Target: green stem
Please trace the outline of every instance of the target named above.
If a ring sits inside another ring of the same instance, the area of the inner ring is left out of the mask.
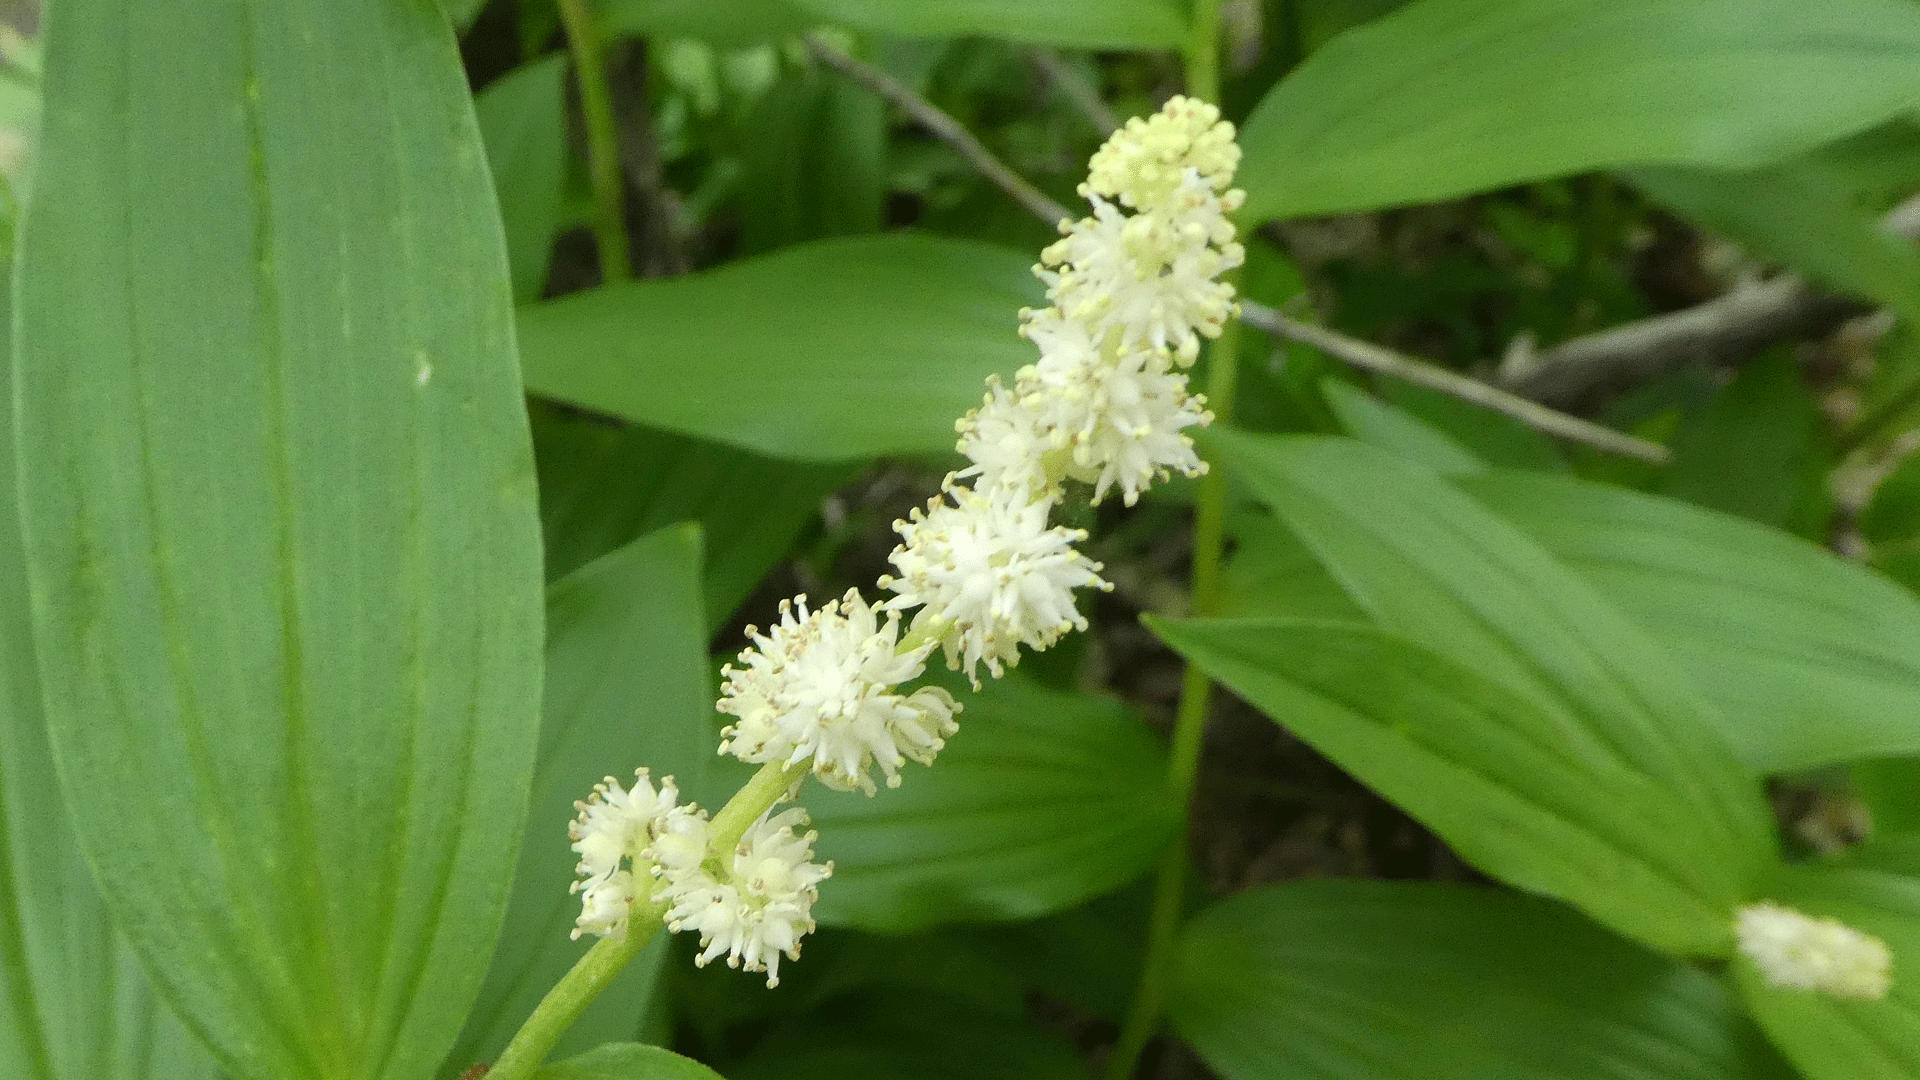
[[[1195,0],[1189,38],[1185,52],[1186,91],[1188,95],[1218,105],[1220,100],[1219,38],[1220,32],[1219,0]]]
[[[1169,964],[1180,926],[1188,860],[1187,832],[1184,826],[1163,854],[1156,872],[1146,946],[1139,982],[1106,1071],[1107,1080],[1130,1080],[1143,1050],[1157,1030],[1163,1009]],[[1203,478],[1196,497],[1191,611],[1196,617],[1216,614],[1220,609],[1227,487],[1225,472],[1216,465]],[[1212,681],[1190,661],[1183,674],[1182,690],[1170,746],[1169,785],[1182,808],[1189,807],[1198,770]],[[1236,389],[1239,321],[1230,319],[1209,352],[1208,405],[1220,421],[1230,416]]]
[[[648,943],[659,930],[669,905],[649,901],[632,905],[626,938],[604,938],[592,946],[545,996],[487,1073],[488,1080],[525,1080],[533,1075],[561,1036],[589,1004]],[[712,818],[709,830],[709,854],[722,856],[732,851],[755,821],[777,803],[805,771],[775,762],[764,765]]]
[[[667,904],[635,903],[630,916],[628,932],[624,939],[604,938],[595,943],[554,987],[548,992],[487,1073],[488,1080],[527,1080],[535,1073],[567,1028],[577,1019],[591,1001],[644,949],[661,927]]]
[[[624,185],[608,87],[605,56],[588,0],[557,0],[574,61],[586,133],[588,164],[595,209],[594,228],[603,284],[612,284],[632,277],[625,218]]]

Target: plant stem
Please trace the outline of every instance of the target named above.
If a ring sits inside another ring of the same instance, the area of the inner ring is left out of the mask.
[[[1170,750],[1168,783],[1183,812],[1181,827],[1157,866],[1146,944],[1139,981],[1106,1070],[1106,1080],[1131,1080],[1143,1050],[1159,1028],[1165,997],[1165,984],[1172,950],[1180,925],[1188,859],[1188,813],[1201,750],[1211,688],[1209,678],[1190,660],[1185,669]],[[1214,466],[1202,480],[1196,498],[1190,611],[1198,617],[1218,610],[1226,496],[1225,471]],[[1186,57],[1187,94],[1217,104],[1220,90],[1218,52],[1219,14],[1216,0],[1195,0]],[[1230,319],[1209,351],[1208,406],[1221,422],[1230,418],[1237,381],[1238,319]]]
[[[586,133],[588,164],[595,209],[594,228],[603,284],[619,283],[632,277],[626,227],[624,188],[606,72],[605,53],[587,0],[557,0],[573,58]]]
[[[1168,968],[1180,925],[1188,859],[1187,831],[1184,820],[1180,831],[1163,855],[1156,872],[1145,952],[1139,982],[1106,1071],[1107,1080],[1130,1080],[1143,1050],[1157,1030],[1163,1009]],[[1196,498],[1191,595],[1191,614],[1205,616],[1219,612],[1227,488],[1225,471],[1214,465],[1202,480]],[[1184,812],[1189,807],[1198,770],[1212,681],[1191,661],[1183,672],[1182,690],[1170,746],[1168,783]],[[1229,320],[1209,352],[1208,405],[1220,421],[1230,416],[1237,383],[1238,320]]]
[[[1194,0],[1190,33],[1184,57],[1186,90],[1187,95],[1218,105],[1220,101],[1219,44],[1220,31],[1219,0]]]
[[[565,1030],[575,1021],[590,1002],[641,952],[661,927],[667,903],[634,902],[625,939],[606,938],[596,942],[548,992],[487,1073],[488,1080],[525,1080],[534,1074]],[[784,796],[804,770],[774,761],[765,765],[712,817],[709,834],[709,854],[725,856],[737,846],[747,829]]]
[[[593,999],[644,949],[661,927],[666,904],[649,903],[633,905],[627,935],[622,939],[604,938],[595,943],[554,987],[548,992],[487,1073],[488,1080],[525,1080],[533,1076],[566,1029],[575,1021]]]

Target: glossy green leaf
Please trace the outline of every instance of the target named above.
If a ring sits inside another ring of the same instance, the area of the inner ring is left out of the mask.
[[[1750,767],[1766,772],[1795,770],[1873,757],[1920,753],[1920,653],[1920,601],[1890,580],[1798,538],[1732,517],[1610,486],[1531,474],[1498,472],[1459,481],[1461,488],[1531,537],[1632,618],[1713,703],[1724,735]]]
[[[1721,888],[1737,890],[1771,865],[1776,857],[1772,818],[1753,775],[1735,758],[1710,707],[1640,629],[1538,545],[1441,480],[1376,449],[1346,440],[1320,437],[1268,437],[1216,430],[1202,440],[1211,458],[1249,488],[1310,547],[1357,603],[1384,628],[1457,662],[1543,708],[1583,742],[1590,741],[1622,764],[1666,787],[1694,811],[1696,840],[1716,854]],[[1719,947],[1703,938],[1693,948]]]
[[[1659,203],[1758,252],[1773,256],[1829,285],[1881,301],[1911,317],[1920,313],[1920,248],[1880,227],[1881,218],[1920,178],[1920,129],[1903,120],[1753,171],[1736,171],[1673,167],[1637,169],[1628,174],[1629,180]]]
[[[1014,672],[973,693],[957,685],[961,727],[931,770],[909,766],[900,788],[873,797],[810,788],[803,798],[818,830],[817,857],[836,864],[813,911],[819,922],[890,933],[907,933],[946,923],[1021,919],[1059,911],[1132,880],[1151,866],[1182,821],[1181,809],[1165,784],[1165,751],[1137,716],[1110,698],[1050,690]]]
[[[1828,995],[1770,985],[1746,957],[1737,954],[1733,966],[1735,980],[1756,1020],[1808,1080],[1904,1080],[1920,1074],[1920,984],[1912,976],[1920,961],[1920,877],[1880,870],[1817,865],[1787,868],[1770,899],[1813,917],[1832,918],[1880,938],[1892,953],[1892,988],[1883,1000],[1841,1000]]]
[[[1322,381],[1322,393],[1343,427],[1350,436],[1417,463],[1441,475],[1462,475],[1483,471],[1486,466],[1471,453],[1444,433],[1342,381],[1329,379]]]
[[[578,1056],[544,1066],[535,1075],[535,1080],[723,1080],[719,1074],[695,1061],[659,1047],[634,1043],[605,1044]]]
[[[565,54],[553,54],[503,76],[475,97],[475,107],[505,231],[514,298],[520,302],[537,299],[546,279],[550,249],[562,219],[562,187],[565,171],[563,80],[567,70]]]
[[[1025,3],[1020,0],[792,0],[795,5],[820,18],[866,32],[911,37],[974,35],[1072,47],[1106,49],[1180,47],[1187,35],[1184,10],[1173,0],[1054,0],[1046,4]]]
[[[709,630],[725,622],[819,513],[823,497],[852,479],[859,466],[807,464],[778,460],[719,444],[636,426],[610,424],[536,409],[533,426],[549,577],[559,577],[651,530],[682,521],[699,521],[705,533],[704,591]]]
[[[504,252],[467,89],[444,18],[433,3],[81,3],[49,9],[46,135],[40,185],[24,222],[19,290],[20,476],[34,627],[61,784],[108,908],[166,994],[239,1079],[420,1077],[452,1044],[499,927],[535,749],[540,658],[539,557],[531,459],[519,391]],[[138,812],[99,813],[101,798]]]
[[[1790,1080],[1794,1077],[1715,978],[1612,936],[1557,904],[1514,894],[1444,885],[1316,880],[1250,890],[1203,911],[1181,934],[1168,991],[1168,1015],[1174,1028],[1224,1080]]]
[[[886,235],[810,243],[687,277],[625,284],[522,309],[519,328],[528,388],[536,393],[636,422],[787,458],[827,462],[878,455],[951,452],[955,419],[979,403],[988,373],[1011,373],[1031,360],[1031,347],[1018,337],[1018,308],[1040,302],[1041,290],[1030,274],[1031,256],[972,242],[908,235]]]
[[[0,597],[0,801],[0,1076],[23,1080],[148,1080],[153,1077],[208,1080],[219,1075],[210,1056],[153,993],[132,951],[113,927],[69,825],[48,742],[32,638],[18,516],[12,412],[0,413]],[[0,354],[5,356],[8,384],[12,382],[10,262],[0,262]]]
[[[1920,94],[1920,10],[1902,0],[1620,0],[1600,4],[1566,0],[1422,0],[1332,40],[1269,92],[1244,123],[1241,184],[1248,192],[1248,220],[1359,210],[1432,200],[1598,168],[1672,163],[1735,169],[1757,167],[1865,129],[1911,107]]]
[[[1372,627],[1299,620],[1153,620],[1148,625],[1176,650],[1360,780],[1425,824],[1473,866],[1529,891],[1566,900],[1625,934],[1675,952],[1710,952],[1724,947],[1729,912],[1746,897],[1742,865],[1694,827],[1695,809],[1688,801],[1619,757],[1588,730],[1444,657]]]
[[[547,661],[540,748],[527,829],[503,933],[482,993],[450,1061],[457,1067],[494,1058],[552,985],[570,968],[590,942],[569,940],[581,903],[570,890],[578,857],[569,847],[566,828],[595,783],[611,774],[630,787],[634,768],[647,766],[654,777],[675,776],[684,800],[715,806],[725,795],[709,776],[718,739],[708,687],[707,632],[700,596],[700,534],[696,525],[664,529],[629,544],[563,578],[549,589]],[[643,958],[604,991],[562,1039],[560,1052],[634,1038],[662,954]]]

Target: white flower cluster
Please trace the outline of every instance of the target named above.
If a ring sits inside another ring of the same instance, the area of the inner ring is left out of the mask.
[[[833,866],[811,863],[814,832],[796,833],[809,822],[804,810],[795,807],[773,815],[764,814],[746,832],[728,862],[711,853],[706,812],[680,803],[672,777],[663,778],[656,792],[645,769],[639,769],[631,791],[607,776],[576,809],[580,812],[568,830],[580,859],[574,891],[582,894],[582,910],[572,934],[624,938],[636,893],[636,875],[643,872],[655,882],[646,899],[666,906],[663,917],[670,931],[697,930],[702,948],[698,965],[726,953],[730,966],[768,973],[768,986],[777,985],[780,956],[798,959],[800,938],[814,928],[811,911],[819,882],[829,876]]]
[[[918,678],[935,646],[977,686],[980,666],[998,678],[1024,648],[1046,649],[1069,630],[1085,628],[1073,590],[1112,587],[1098,576],[1101,567],[1074,548],[1086,533],[1049,524],[1067,479],[1092,484],[1094,503],[1116,489],[1127,503],[1172,471],[1194,476],[1205,470],[1183,429],[1212,420],[1201,397],[1188,395],[1185,370],[1233,312],[1233,288],[1215,279],[1244,258],[1228,218],[1244,198],[1229,186],[1239,158],[1233,130],[1212,105],[1177,97],[1152,118],[1132,120],[1094,155],[1082,194],[1093,203],[1093,217],[1061,224],[1062,239],[1045,250],[1035,272],[1047,284],[1051,307],[1022,311],[1022,334],[1039,348],[1039,360],[1019,372],[1011,389],[990,378],[985,403],[956,424],[968,467],[946,478],[941,495],[894,526],[902,541],[889,557],[898,573],[877,582],[894,596],[872,606],[855,590],[810,612],[804,596],[782,605],[779,619],[726,669],[719,711],[732,716],[719,750],[748,762],[805,768],[831,789],[875,794],[874,764],[893,788],[906,761],[930,764],[956,729],[960,704],[942,688],[897,689]],[[813,864],[806,814],[796,807],[756,822],[727,861],[711,850],[706,814],[680,805],[670,779],[656,793],[643,770],[631,793],[609,778],[583,803],[573,829],[584,906],[575,931],[621,936],[643,871],[658,880],[648,902],[663,906],[666,926],[700,933],[702,964],[718,956],[776,981],[779,958],[796,956],[819,884],[832,868]],[[918,608],[903,640],[901,614]]]
[[[1063,477],[1094,484],[1094,503],[1116,488],[1130,506],[1149,485],[1175,471],[1191,476],[1206,470],[1182,429],[1211,421],[1202,397],[1188,395],[1184,369],[1197,358],[1201,337],[1216,337],[1233,311],[1233,286],[1216,279],[1245,259],[1228,216],[1244,202],[1244,192],[1228,188],[1240,156],[1232,128],[1212,105],[1177,96],[1152,118],[1132,120],[1094,155],[1082,193],[1093,204],[1094,216],[1060,226],[1065,237],[1045,250],[1035,272],[1047,285],[1052,307],[1024,311],[1022,333],[1041,350],[1038,361],[1019,372],[1011,390],[993,379],[982,406],[958,422],[959,449],[972,463],[959,474],[988,487],[1013,486],[1045,497]]]
[[[1891,954],[1882,940],[1829,918],[1815,918],[1771,902],[1762,902],[1738,910],[1735,926],[1738,948],[1772,985],[1801,990],[1823,992],[1839,998],[1874,1000],[1884,997],[1890,987]]]
[[[855,589],[809,614],[804,595],[781,605],[781,622],[763,635],[750,625],[746,631],[756,645],[738,655],[743,667],[725,666],[723,696],[716,708],[738,719],[724,730],[719,750],[751,763],[781,762],[790,765],[810,762],[815,776],[833,790],[875,792],[868,767],[878,762],[890,788],[900,784],[899,768],[908,758],[928,765],[957,726],[953,718],[961,706],[943,689],[928,687],[901,696],[893,688],[921,675],[932,641],[899,651],[897,614],[889,612],[884,625]]]

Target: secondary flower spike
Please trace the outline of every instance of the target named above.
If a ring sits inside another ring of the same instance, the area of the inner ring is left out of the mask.
[[[810,907],[817,898],[817,885],[831,874],[832,864],[811,863],[813,831],[796,832],[809,823],[804,810],[794,807],[773,816],[763,815],[745,834],[720,878],[711,873],[705,859],[707,848],[704,824],[689,833],[665,837],[648,852],[662,885],[651,898],[671,905],[664,918],[671,932],[696,931],[702,950],[694,962],[701,966],[724,954],[730,966],[750,971],[767,971],[767,986],[777,986],[780,958],[798,959],[801,937],[815,929]]]
[[[676,827],[676,822],[699,819],[697,807],[678,805],[678,791],[672,777],[663,777],[656,792],[647,769],[638,769],[632,789],[623,788],[611,775],[595,787],[587,800],[575,803],[578,815],[568,828],[573,850],[581,856],[575,872],[581,876],[571,888],[582,896],[582,912],[571,935],[575,938],[587,933],[605,937],[624,937],[634,895],[634,869],[643,859],[642,852],[662,833]]]
[[[1882,940],[1829,918],[1815,918],[1769,901],[1742,908],[1737,914],[1735,927],[1738,947],[1770,984],[1793,989],[1822,992],[1840,998],[1875,1000],[1884,997],[1891,985],[1891,954]]]

